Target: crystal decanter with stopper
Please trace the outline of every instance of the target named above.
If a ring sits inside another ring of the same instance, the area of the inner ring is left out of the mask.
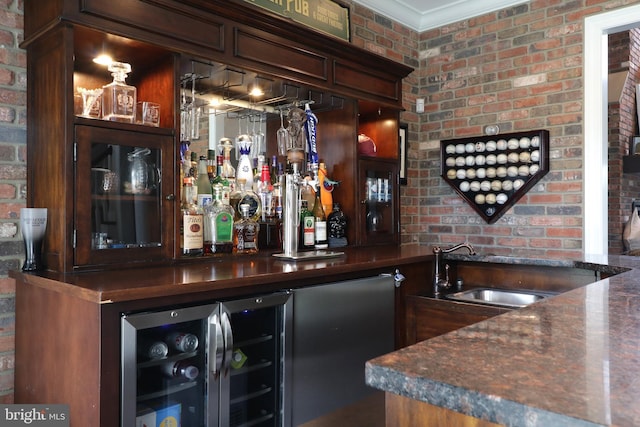
[[[128,73],[132,71],[129,63],[113,62],[109,65],[108,69],[112,74],[114,81],[103,87],[103,120],[133,123],[135,122],[135,110],[137,99],[137,89],[133,86],[127,85],[125,81]]]

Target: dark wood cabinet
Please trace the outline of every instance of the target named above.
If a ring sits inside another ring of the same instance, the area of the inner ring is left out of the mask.
[[[397,174],[399,113],[402,109],[402,81],[413,69],[364,50],[342,40],[327,36],[244,2],[233,1],[117,0],[113,2],[57,0],[43,6],[25,3],[25,46],[28,54],[28,206],[49,208],[49,225],[46,238],[45,259],[49,269],[66,272],[111,265],[117,262],[131,265],[162,260],[173,263],[181,258],[175,244],[179,239],[178,215],[180,187],[177,177],[180,141],[180,106],[184,66],[197,61],[247,77],[263,79],[284,90],[281,101],[289,102],[311,98],[319,120],[318,143],[321,158],[328,166],[331,178],[340,181],[338,192],[342,209],[352,221],[347,235],[350,245],[397,244],[399,227]],[[83,143],[76,144],[77,130],[95,128],[80,133],[110,134],[109,139],[134,147],[136,135],[147,144],[161,146],[161,205],[162,249],[143,247],[123,252],[125,256],[103,253],[95,257],[90,249],[92,228],[84,222],[86,190],[82,186],[87,167],[76,163],[76,150],[83,156]],[[95,56],[106,51],[117,61],[130,63],[132,68],[126,82],[138,89],[138,100],[160,104],[160,130],[134,124],[127,126],[76,117],[75,106],[80,88],[100,88],[111,81],[110,72],[92,61]],[[386,208],[384,232],[366,233],[361,216],[363,198],[354,196],[362,187],[362,167],[385,173],[392,199],[376,207]],[[379,149],[375,159],[360,160],[357,134],[364,131],[377,139]],[[267,155],[275,154],[275,131],[280,124],[276,111],[267,121]],[[167,247],[172,239],[175,243],[171,254]]]
[[[432,338],[481,321],[509,311],[508,309],[485,305],[464,303],[415,295],[406,297],[407,309],[407,335],[408,345]]]
[[[174,237],[173,204],[175,198],[173,182],[173,134],[163,129],[88,120],[75,127],[76,148],[75,195],[76,216],[75,221],[76,239],[74,247],[74,265],[90,266],[121,264],[136,259],[152,262],[170,261],[174,252]]]

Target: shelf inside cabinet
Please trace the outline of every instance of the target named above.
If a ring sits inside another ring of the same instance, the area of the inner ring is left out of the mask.
[[[372,102],[358,101],[358,112],[359,116],[358,121],[359,149],[360,156],[368,155],[370,157],[379,158],[398,159],[399,151],[399,144],[398,111],[380,107],[380,106]],[[362,136],[366,136],[371,141],[365,141],[368,146],[360,145]]]
[[[174,53],[163,48],[153,45],[93,30],[77,25],[74,29],[74,73],[73,78],[74,96],[80,96],[78,89],[99,89],[112,82],[113,78],[105,65],[101,65],[94,62],[94,58],[101,54],[108,54],[114,61],[130,63],[132,69],[126,80],[127,84],[137,87],[137,102],[151,102],[159,104],[160,127],[167,128],[174,128],[174,108],[176,96],[175,73],[175,65],[176,57]],[[82,100],[78,97],[75,103],[80,103],[81,110]]]

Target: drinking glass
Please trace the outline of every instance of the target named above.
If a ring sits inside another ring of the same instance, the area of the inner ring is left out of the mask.
[[[42,252],[47,221],[47,208],[22,208],[20,212],[20,224],[25,247],[25,260],[22,271],[35,271],[44,269],[42,257]]]

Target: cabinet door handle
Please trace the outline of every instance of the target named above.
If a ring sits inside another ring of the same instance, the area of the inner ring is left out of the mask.
[[[218,314],[213,314],[210,326],[210,340],[209,363],[211,373],[216,377],[218,376],[221,370],[224,357],[224,340],[221,323]]]
[[[227,374],[231,365],[233,354],[233,334],[229,317],[227,313],[223,311],[222,316],[222,325],[224,336],[224,359],[223,366],[224,374]]]
[[[173,194],[169,194],[164,198],[168,201],[174,201],[175,199],[175,195]]]

